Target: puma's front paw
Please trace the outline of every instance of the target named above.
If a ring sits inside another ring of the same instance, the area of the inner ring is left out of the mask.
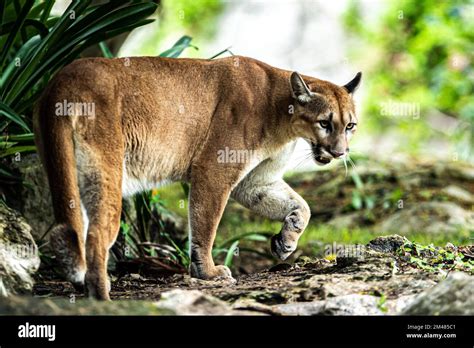
[[[216,272],[216,276],[212,277],[214,278],[233,279],[231,271],[228,266],[222,265],[217,265],[216,267],[215,265]]]
[[[190,267],[190,273],[191,277],[206,280],[228,280],[235,281],[230,270],[227,266],[221,265],[213,266],[210,270],[205,270],[197,264],[193,262]]]

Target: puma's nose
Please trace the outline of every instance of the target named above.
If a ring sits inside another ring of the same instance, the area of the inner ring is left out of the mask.
[[[336,150],[331,150],[330,152],[333,157],[336,158],[340,157],[346,154],[344,153],[346,152],[340,152]]]

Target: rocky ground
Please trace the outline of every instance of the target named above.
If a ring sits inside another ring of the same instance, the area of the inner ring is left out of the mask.
[[[450,262],[448,257],[442,260],[435,253],[424,259],[435,268],[431,271],[420,267],[413,259],[413,255],[407,252],[412,246],[405,238],[395,235],[376,239],[367,245],[344,251],[333,260],[301,258],[294,265],[283,263],[259,273],[239,276],[235,282],[223,281],[201,281],[182,274],[159,278],[144,277],[138,274],[129,274],[113,281],[111,295],[114,302],[110,304],[101,304],[85,299],[69,283],[50,280],[39,281],[34,288],[34,298],[17,297],[0,302],[0,313],[63,314],[197,314],[240,315],[382,315],[405,314],[433,315],[448,314],[474,314],[474,276],[474,262],[470,262],[471,256],[465,256],[467,263]],[[474,248],[453,250],[454,254],[470,255]]]
[[[277,264],[273,261],[252,259],[247,262],[254,264],[249,273],[236,272],[236,282],[196,280],[182,273],[171,275],[129,271],[112,273],[112,303],[99,303],[86,299],[68,283],[63,281],[47,267],[47,256],[42,255],[43,266],[38,273],[39,260],[35,242],[42,249],[51,212],[47,209],[43,212],[35,211],[33,202],[22,204],[22,200],[31,201],[38,195],[40,203],[49,201],[44,184],[26,186],[13,206],[19,211],[0,206],[0,314],[202,314],[257,315],[375,315],[410,314],[474,314],[474,247],[470,245],[457,246],[450,244],[443,248],[419,245],[397,235],[376,238],[368,244],[346,246],[331,257],[299,257],[294,262]],[[360,166],[355,175],[348,179],[342,172],[301,173],[290,178],[290,184],[307,199],[313,214],[313,223],[323,223],[336,228],[356,228],[361,226],[375,230],[405,234],[411,230],[422,231],[434,236],[440,234],[451,235],[461,228],[468,232],[474,230],[474,167],[460,163],[446,163],[406,165],[400,164],[384,165],[373,163],[369,166]],[[43,182],[34,166],[27,166],[26,176],[34,179],[33,183]],[[231,209],[245,219],[249,213],[234,204]]]

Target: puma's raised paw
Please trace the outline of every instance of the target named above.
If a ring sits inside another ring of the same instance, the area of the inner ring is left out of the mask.
[[[274,235],[271,239],[271,248],[272,254],[282,260],[284,260],[288,258],[293,252],[296,248],[296,245],[287,245],[283,239],[281,234],[276,234],[278,235]]]

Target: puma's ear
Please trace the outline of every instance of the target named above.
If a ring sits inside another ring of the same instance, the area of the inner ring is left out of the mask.
[[[312,92],[311,92],[301,76],[296,72],[292,72],[290,79],[291,88],[293,97],[301,104],[303,104],[307,103],[311,100]]]
[[[362,73],[360,72],[359,71],[356,75],[350,82],[343,86],[348,92],[349,94],[353,94],[357,89],[359,86],[361,81]]]

